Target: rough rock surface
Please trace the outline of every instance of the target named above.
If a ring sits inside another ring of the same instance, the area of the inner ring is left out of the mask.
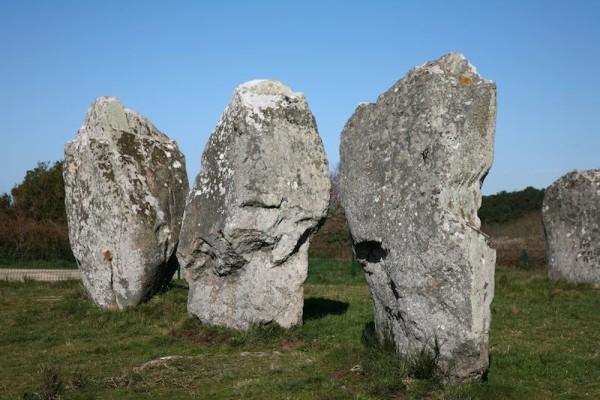
[[[478,380],[488,368],[488,335],[494,283],[495,251],[489,248],[481,231],[477,212],[481,202],[480,185],[492,165],[496,106],[495,84],[480,77],[473,66],[460,54],[453,53],[412,70],[373,103],[359,105],[344,128],[342,135],[340,173],[342,200],[351,233],[355,255],[364,267],[374,305],[376,334],[380,340],[394,343],[399,353],[408,355],[428,347],[432,352],[438,342],[440,354],[439,365],[450,381]]]
[[[259,80],[246,83],[238,87],[211,136],[203,154],[201,170],[189,195],[185,211],[178,256],[189,284],[188,311],[206,323],[240,329],[275,322],[284,328],[302,323],[303,288],[308,266],[307,255],[310,238],[327,213],[330,187],[326,155],[312,114],[303,95],[292,91],[278,81]]]
[[[104,309],[120,309],[137,304],[148,299],[162,286],[169,281],[177,267],[175,254],[188,187],[184,158],[177,145],[142,116],[126,108],[114,97],[101,97],[96,100],[88,111],[85,122],[78,132],[76,140],[66,143],[64,173],[67,216],[71,246],[80,268],[84,286],[94,301]]]
[[[549,277],[555,279],[562,279],[574,282],[600,283],[600,169],[584,171],[574,171],[567,174],[556,181],[546,190],[543,205],[543,217],[546,239],[546,250],[549,269]]]

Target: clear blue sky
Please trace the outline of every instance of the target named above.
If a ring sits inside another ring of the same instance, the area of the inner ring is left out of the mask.
[[[498,83],[498,110],[495,162],[484,186],[484,193],[519,189],[529,185],[542,188],[570,169],[600,168],[600,1],[481,1],[475,2],[453,1],[337,1],[248,1],[211,3],[174,1],[0,1],[0,192],[9,191],[37,161],[62,159],[64,142],[73,138],[92,100],[99,95],[115,95],[128,107],[140,112],[178,142],[186,156],[190,180],[198,173],[202,149],[237,84],[256,78],[279,79],[294,90],[304,92],[316,117],[331,165],[338,162],[339,133],[359,101],[372,101],[414,66],[452,51],[462,51],[485,77]]]

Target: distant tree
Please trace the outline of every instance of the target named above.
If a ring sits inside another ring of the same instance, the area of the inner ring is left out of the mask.
[[[73,261],[73,257],[69,243],[64,202],[64,184],[62,176],[63,161],[59,161],[52,164],[48,162],[38,163],[36,167],[27,171],[23,181],[11,190],[11,195],[7,194],[0,195],[0,259],[4,262],[44,260],[64,260]]]
[[[36,221],[48,220],[66,223],[66,218],[64,202],[64,183],[62,174],[63,162],[58,161],[51,165],[49,162],[39,162],[36,167],[26,172],[23,182],[15,186],[11,191],[12,197],[12,207],[15,213],[20,216],[30,218]]]
[[[12,214],[11,201],[11,197],[9,194],[5,193],[5,194],[0,195],[0,217],[6,217]]]

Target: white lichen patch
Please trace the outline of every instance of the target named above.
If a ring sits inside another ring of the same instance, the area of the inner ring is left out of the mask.
[[[430,67],[429,66],[428,70],[430,73],[435,74],[444,74],[444,72],[440,67],[439,65],[434,65]]]
[[[248,111],[245,119],[248,124],[256,128],[260,130],[261,122],[265,117],[264,110],[277,108],[284,101],[296,99],[302,99],[305,97],[300,93],[294,93],[288,88],[277,81],[263,80],[255,80],[243,84],[237,87],[233,98],[238,97],[242,105]]]

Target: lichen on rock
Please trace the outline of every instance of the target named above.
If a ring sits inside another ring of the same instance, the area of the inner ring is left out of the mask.
[[[449,381],[470,381],[481,379],[488,367],[488,337],[494,282],[495,251],[488,247],[477,214],[481,201],[480,187],[492,163],[495,125],[496,101],[496,84],[482,78],[462,55],[453,53],[415,68],[372,103],[360,104],[343,129],[340,152],[340,179],[342,200],[352,237],[355,256],[363,264],[374,306],[376,332],[380,340],[394,343],[398,352],[409,356],[426,348],[433,350],[439,343],[440,367]]]
[[[314,119],[302,94],[293,92],[279,81],[259,80],[239,85],[204,149],[201,168],[187,201],[178,254],[189,285],[188,311],[206,323],[240,329],[274,322],[285,328],[302,323],[303,288],[308,266],[308,248],[311,236],[326,215],[329,199],[328,164]]]
[[[100,97],[90,106],[84,124],[77,133],[76,140],[66,143],[64,172],[65,188],[65,199],[71,246],[80,269],[84,286],[94,301],[103,309],[123,309],[149,299],[156,291],[169,281],[177,267],[175,254],[188,185],[184,158],[177,145],[142,116],[126,108],[114,97]]]
[[[546,242],[546,250],[548,265],[548,274],[550,278],[582,283],[600,283],[600,168],[595,170],[573,171],[556,180],[545,192],[542,211]]]

